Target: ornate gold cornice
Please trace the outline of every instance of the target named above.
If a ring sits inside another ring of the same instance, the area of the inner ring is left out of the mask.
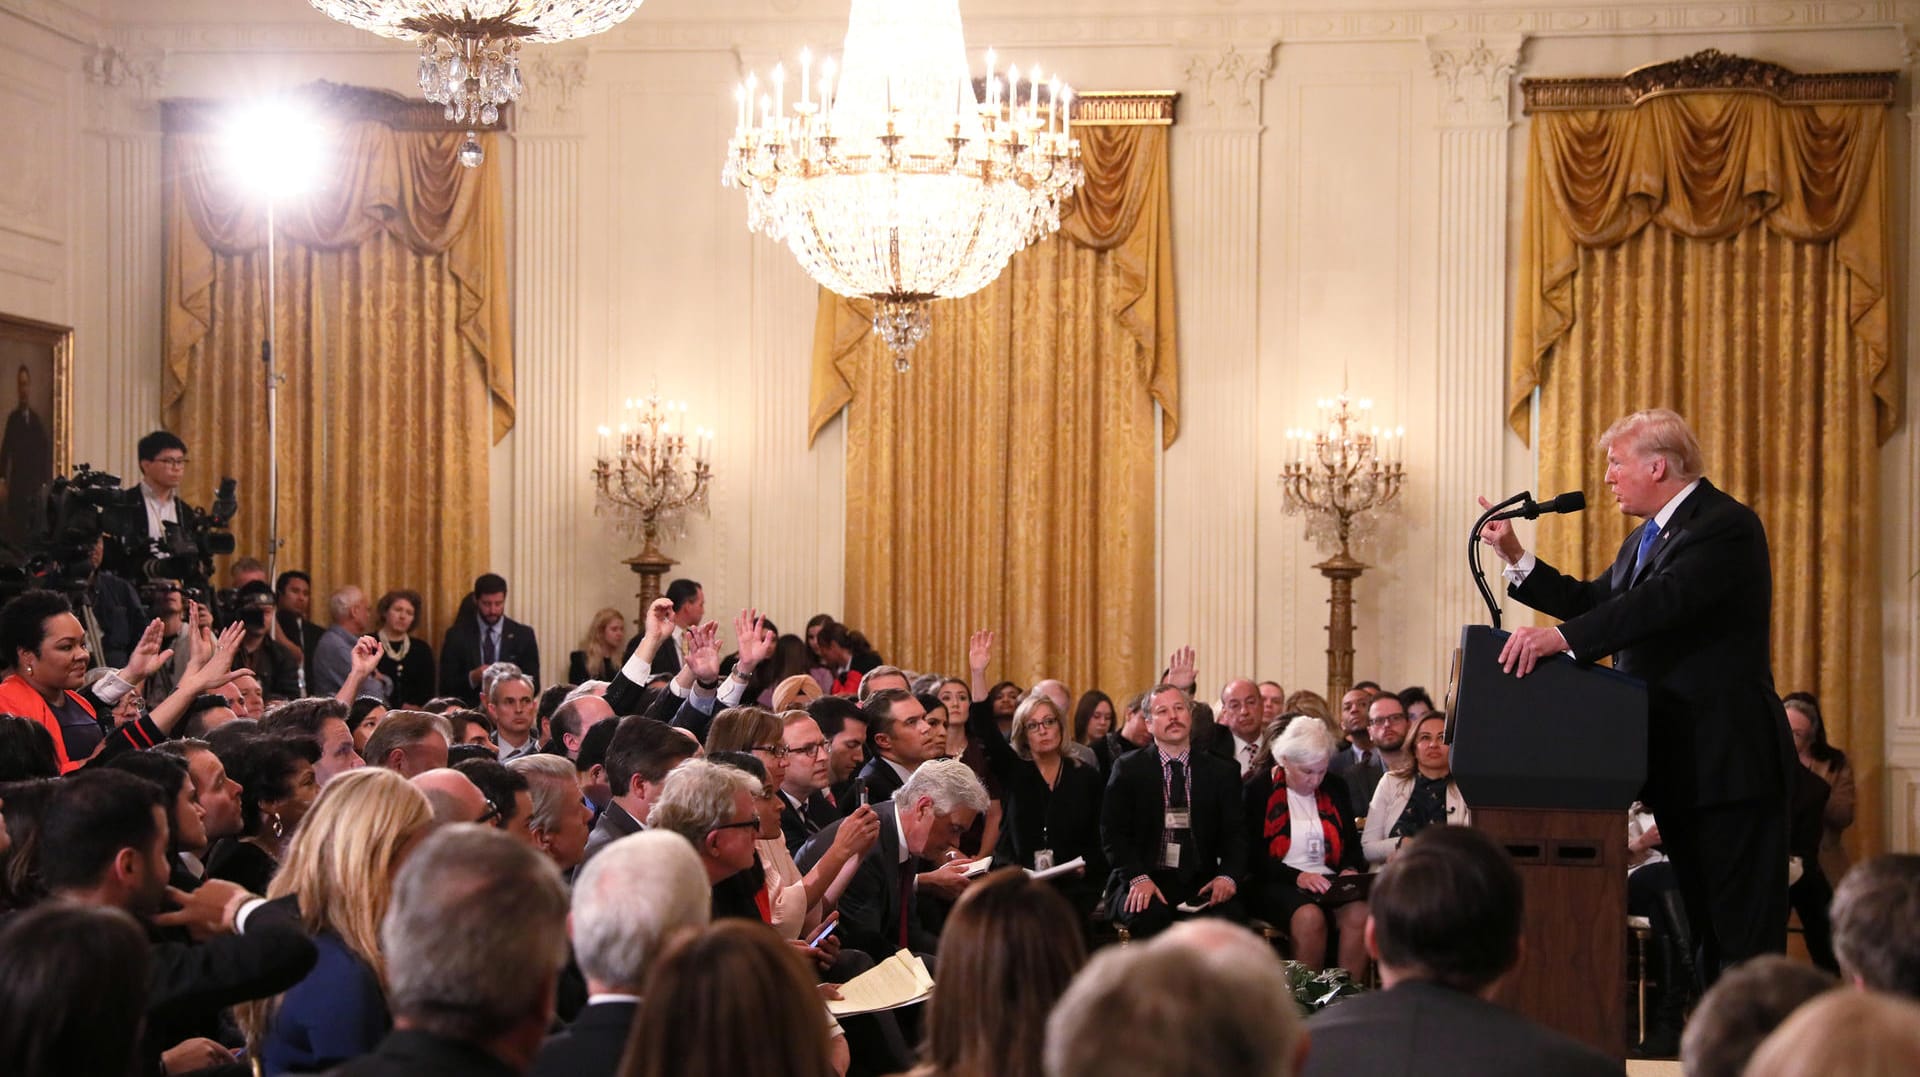
[[[1077,125],[1129,126],[1134,125],[1172,125],[1175,121],[1175,106],[1180,95],[1178,91],[1089,91],[1077,95],[1072,102],[1072,122]]]
[[[381,89],[338,84],[320,80],[295,89],[287,96],[310,107],[315,115],[333,122],[376,122],[398,131],[456,132],[480,128],[445,120],[444,106]],[[233,104],[229,101],[200,99],[171,99],[162,102],[162,127],[166,133],[205,133],[219,130]],[[501,106],[501,122],[483,130],[499,132],[511,129],[513,106]]]
[[[1617,77],[1557,78],[1523,78],[1524,112],[1632,108],[1647,100],[1668,94],[1698,92],[1765,94],[1789,106],[1846,103],[1892,104],[1898,71],[1882,71],[1797,73],[1777,64],[1708,49],[1679,59],[1643,67]]]

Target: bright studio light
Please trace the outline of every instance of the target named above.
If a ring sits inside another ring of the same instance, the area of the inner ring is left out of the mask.
[[[225,133],[227,166],[232,179],[251,195],[274,199],[306,193],[317,185],[324,155],[324,136],[321,126],[303,109],[283,99],[264,99],[239,106],[230,116]]]

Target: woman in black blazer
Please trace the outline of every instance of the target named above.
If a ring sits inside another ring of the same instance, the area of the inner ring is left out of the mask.
[[[1051,879],[1087,924],[1108,875],[1100,840],[1100,815],[1105,783],[1098,768],[1076,762],[1063,752],[1071,732],[1070,721],[1045,694],[1029,695],[1015,711],[1011,744],[1001,738],[990,697],[985,690],[984,671],[991,644],[991,633],[976,634],[970,652],[976,693],[967,718],[969,741],[982,745],[1003,793],[1003,818],[995,861],[1037,869],[1085,858],[1085,871]]]
[[[390,590],[379,598],[376,609],[379,622],[377,637],[383,649],[376,670],[388,677],[393,687],[388,703],[395,708],[418,707],[435,697],[436,664],[432,648],[423,640],[410,634],[411,628],[416,624],[423,602],[418,592],[406,589]]]
[[[609,681],[618,673],[625,650],[627,627],[624,617],[619,610],[609,607],[600,610],[595,614],[579,647],[570,653],[568,680],[575,685],[594,679]]]

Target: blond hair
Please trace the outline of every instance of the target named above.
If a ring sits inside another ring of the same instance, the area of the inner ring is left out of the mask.
[[[1857,1077],[1900,1077],[1920,1071],[1920,1005],[1905,997],[1864,990],[1837,989],[1802,1005],[1758,1046],[1744,1072],[1751,1077],[1797,1077],[1841,1073]]]
[[[621,610],[606,606],[595,613],[580,646],[585,655],[587,667],[590,673],[598,669],[602,662],[611,660],[617,664],[621,657],[608,647],[604,639],[604,628],[615,620],[625,620]]]
[[[387,975],[379,931],[392,896],[393,880],[403,853],[434,824],[432,809],[425,793],[393,770],[367,766],[330,780],[298,827],[284,862],[267,890],[268,899],[294,895],[303,928],[310,934],[332,932],[387,985]],[[240,1007],[243,1026],[256,1053],[283,995]]]
[[[1065,755],[1065,743],[1069,735],[1068,720],[1056,702],[1048,695],[1035,689],[1017,707],[1012,720],[1009,740],[1011,745],[1022,759],[1031,759],[1031,748],[1029,744],[1028,725],[1035,720],[1034,712],[1043,708],[1052,713],[1061,730],[1061,755]]]
[[[1598,448],[1604,455],[1618,442],[1638,455],[1658,455],[1666,460],[1669,476],[1682,482],[1690,482],[1702,476],[1705,470],[1704,456],[1696,439],[1683,417],[1670,409],[1654,408],[1634,412],[1614,422],[1598,439]]]

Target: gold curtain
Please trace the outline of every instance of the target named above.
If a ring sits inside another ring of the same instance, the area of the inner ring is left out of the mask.
[[[910,373],[897,374],[883,343],[871,333],[868,306],[823,291],[816,329],[810,431],[814,435],[847,404],[847,622],[863,630],[890,659],[910,668],[964,673],[967,632],[989,626],[997,632],[998,675],[1028,684],[1045,675],[1062,678],[1077,691],[1097,687],[1116,693],[1135,689],[1154,674],[1154,403],[1163,408],[1165,444],[1176,436],[1178,416],[1167,126],[1076,125],[1088,179],[1064,212],[1061,232],[1017,254],[998,281],[972,296],[935,305],[931,334],[916,348]]]
[[[1832,741],[1846,750],[1858,770],[1859,810],[1849,836],[1857,852],[1879,848],[1882,747],[1878,446],[1900,422],[1900,370],[1892,360],[1884,108],[1876,105],[1787,106],[1760,94],[1699,92],[1653,98],[1630,110],[1543,112],[1533,115],[1519,307],[1509,395],[1510,421],[1525,438],[1529,395],[1539,387],[1539,481],[1545,490],[1583,488],[1596,506],[1609,506],[1595,440],[1613,420],[1640,407],[1667,406],[1686,416],[1705,449],[1710,479],[1757,510],[1767,529],[1773,564],[1773,667],[1778,689],[1817,692]],[[1609,510],[1543,521],[1538,544],[1545,559],[1590,577],[1610,563],[1631,524]]]
[[[333,588],[354,582],[374,596],[391,587],[415,587],[426,601],[415,632],[435,644],[475,573],[488,568],[488,449],[513,424],[512,363],[503,209],[494,151],[474,170],[457,163],[460,133],[394,129],[376,121],[338,127],[329,152],[338,163],[313,194],[276,207],[277,301],[276,363],[282,374],[276,444],[269,444],[260,345],[266,330],[265,214],[261,204],[223,182],[218,135],[187,130],[167,135],[164,417],[191,447],[188,498],[203,505],[219,475],[239,479],[241,510],[234,525],[239,551],[264,556],[269,535],[268,458],[279,456],[281,567],[304,567],[315,580],[315,617],[325,622],[324,598]]]

